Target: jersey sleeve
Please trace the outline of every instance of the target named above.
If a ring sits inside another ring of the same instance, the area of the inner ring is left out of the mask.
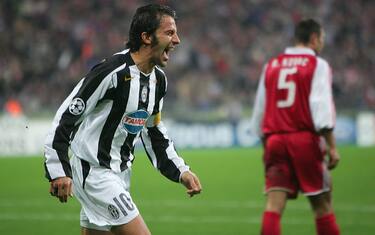
[[[263,136],[262,129],[261,127],[264,114],[265,102],[265,74],[267,66],[268,65],[265,65],[262,71],[258,85],[258,86],[255,98],[254,106],[250,126],[251,131],[261,137]]]
[[[54,118],[50,132],[47,135],[44,146],[44,154],[45,160],[44,164],[47,179],[52,180],[56,178],[65,176],[72,177],[68,153],[69,146],[75,130],[86,115],[90,113],[96,106],[99,100],[109,93],[109,91],[117,86],[117,78],[115,73],[109,74],[109,72],[102,69],[100,67],[92,69],[86,77],[81,80],[59,108]]]
[[[318,58],[317,65],[312,81],[311,92],[309,98],[310,109],[315,129],[318,132],[323,129],[333,129],[335,124],[335,118],[336,114],[335,107],[333,99],[332,90],[332,73],[330,68],[328,64],[324,59]]]
[[[149,159],[154,167],[160,171],[164,176],[171,180],[175,182],[179,182],[182,174],[183,173],[189,170],[189,166],[185,164],[184,160],[179,156],[175,148],[173,141],[168,137],[167,130],[164,124],[161,120],[161,111],[163,104],[163,97],[159,99],[158,109],[155,114],[150,117],[147,122],[146,127],[142,130],[141,137],[142,142],[145,150]],[[160,92],[164,97],[166,89],[166,83],[165,85],[164,92]]]

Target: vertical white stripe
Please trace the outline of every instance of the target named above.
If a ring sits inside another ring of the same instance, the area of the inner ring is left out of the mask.
[[[167,134],[167,130],[164,125],[163,122],[160,122],[158,126],[157,126],[160,131],[163,135],[164,139],[167,139],[168,141],[168,146],[166,150],[166,152],[168,159],[172,161],[175,165],[178,168],[185,167],[185,165],[184,160],[180,157],[178,155],[176,151],[175,150],[173,142],[170,139]]]
[[[334,123],[335,109],[333,105],[331,77],[328,63],[324,60],[318,57],[317,59],[317,63],[312,82],[310,95],[309,99],[310,109],[312,116],[314,125],[316,130],[318,131],[322,128],[330,128],[334,127]]]
[[[156,81],[155,69],[151,74],[149,80],[149,90],[150,88],[149,97],[149,101],[148,105],[147,110],[150,115],[152,114],[155,103],[155,91],[157,79]]]
[[[127,104],[126,112],[130,112],[135,111],[138,109],[139,96],[140,82],[140,76],[138,68],[135,65],[129,67],[130,71],[130,75],[132,78],[130,81],[130,85],[129,96]]]
[[[251,120],[250,124],[250,128],[253,133],[258,135],[259,136],[263,136],[262,129],[261,125],[262,125],[264,114],[266,94],[265,87],[265,75],[268,65],[264,65],[261,76],[259,81],[255,99],[253,111]]]
[[[331,180],[330,176],[329,171],[325,162],[322,162],[322,171],[323,177],[322,188],[318,190],[313,192],[303,193],[306,196],[313,196],[318,195],[322,193],[330,191],[331,189],[330,184],[331,186]]]
[[[120,166],[121,164],[121,153],[120,153],[122,145],[123,145],[125,140],[128,135],[128,134],[122,127],[118,127],[115,132],[111,147],[110,154],[112,158],[111,159],[110,165],[112,169],[116,172],[121,172]],[[119,125],[122,125],[122,121],[121,120]]]
[[[330,108],[332,113],[331,117],[331,121],[333,124],[334,127],[336,124],[336,112],[334,100],[332,89],[333,80],[332,75],[332,71],[330,65],[329,67],[329,84],[328,84],[330,88],[331,96],[331,104]]]
[[[142,138],[144,145],[144,147],[146,151],[151,159],[152,165],[153,163],[154,168],[157,168],[157,160],[154,150],[153,152],[151,141],[149,136],[147,132],[147,128],[144,128],[142,131]]]

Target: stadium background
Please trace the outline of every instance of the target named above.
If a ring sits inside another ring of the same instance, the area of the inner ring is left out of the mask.
[[[375,99],[374,58],[375,3],[370,0],[309,0],[305,1],[245,0],[136,1],[132,0],[58,1],[36,0],[1,0],[0,5],[0,154],[0,234],[69,234],[78,233],[78,205],[75,201],[63,207],[47,196],[48,183],[43,179],[42,158],[42,143],[54,112],[72,88],[95,63],[124,48],[131,17],[138,6],[152,2],[165,3],[176,9],[179,18],[177,22],[181,45],[174,52],[166,69],[169,85],[163,116],[169,126],[170,134],[187,160],[201,176],[205,192],[194,200],[185,200],[182,189],[157,176],[141,151],[136,156],[133,195],[151,229],[157,234],[220,234],[224,235],[257,234],[263,205],[261,152],[256,139],[247,130],[257,82],[264,62],[291,44],[294,23],[302,18],[313,17],[319,20],[326,30],[326,45],[322,55],[332,65],[334,76],[334,92],[338,113],[337,134],[343,159],[342,164],[335,172],[335,200],[339,222],[343,228],[343,234],[375,234],[375,200],[373,167],[375,163]],[[312,219],[305,201],[301,198],[291,204],[284,220],[284,234],[313,234],[314,229]],[[19,226],[20,221],[26,226]]]

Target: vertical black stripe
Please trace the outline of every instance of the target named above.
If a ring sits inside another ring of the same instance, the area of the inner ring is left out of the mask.
[[[130,72],[128,64],[123,70],[117,72],[117,85],[116,92],[112,107],[99,138],[98,149],[98,153],[97,157],[100,165],[110,169],[110,162],[111,158],[110,153],[112,142],[117,128],[120,123],[122,117],[125,112],[127,103],[129,98],[130,84],[131,80],[125,81],[124,77],[130,77]]]
[[[88,175],[90,170],[90,166],[88,162],[82,159],[81,158],[81,162],[82,172],[83,179],[82,186],[84,190],[85,186],[86,179]]]
[[[59,124],[57,127],[55,131],[55,135],[52,144],[52,148],[55,149],[55,150],[62,165],[62,167],[66,176],[72,177],[71,170],[71,168],[69,160],[68,151],[70,140],[70,135],[72,131],[74,128],[74,120],[71,119],[73,118],[66,117],[61,119],[60,120]]]
[[[148,128],[148,135],[150,136],[152,148],[154,152],[157,159],[157,166],[161,173],[165,176],[173,181],[178,182],[179,180],[180,172],[172,160],[169,159],[166,150],[169,146],[169,140],[164,138],[164,136],[157,127],[151,127],[153,128]]]
[[[146,148],[146,145],[143,137],[141,134],[141,141],[144,148],[147,156],[153,165],[153,160]]]
[[[149,87],[150,79],[148,75],[147,77],[142,73],[140,73],[140,83],[139,98],[138,109],[142,109],[147,110],[148,105],[149,101],[150,85]],[[146,93],[144,92],[145,90],[146,92]]]
[[[155,104],[154,109],[152,114],[155,114],[161,111],[159,106],[160,102],[161,99],[165,96],[166,92],[166,80],[165,76],[160,70],[156,69],[155,70],[156,81],[155,96]]]
[[[128,133],[128,135],[125,140],[123,145],[122,145],[120,153],[121,155],[121,163],[120,167],[121,171],[123,171],[127,169],[127,163],[130,159],[129,160],[130,153],[134,154],[134,147],[133,142],[136,136],[136,134],[134,134]]]

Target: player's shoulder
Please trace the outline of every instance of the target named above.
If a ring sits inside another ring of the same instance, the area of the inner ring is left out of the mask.
[[[166,75],[164,71],[158,66],[155,66],[155,74],[157,79],[161,79],[160,78],[165,80],[166,79]]]
[[[132,60],[133,61],[130,54],[130,50],[128,49],[126,49],[120,52],[116,53],[107,59],[106,60],[106,64],[110,66],[111,65],[117,67],[126,63],[127,64],[132,64]]]
[[[166,75],[164,71],[158,66],[155,66],[155,67],[154,71],[158,86],[162,88],[159,90],[164,92],[163,93],[164,95],[167,89],[167,84],[168,84]]]
[[[280,53],[274,55],[268,59],[266,64],[265,65],[273,67],[277,67],[282,65],[282,63],[283,59],[289,56],[291,56],[284,52],[280,52]]]
[[[167,82],[167,78],[165,73],[159,66],[155,66],[155,75],[157,82],[161,85],[166,86]]]
[[[124,51],[117,53],[109,57],[104,59],[97,64],[92,67],[91,70],[92,71],[98,72],[100,73],[106,71],[104,72],[109,72],[113,70],[126,63],[130,63],[127,61],[129,60],[127,54],[129,50],[124,50]]]
[[[271,69],[275,69],[280,67],[282,63],[282,59],[284,56],[284,54],[282,53],[277,55],[276,55],[268,59],[264,65],[263,66],[262,71],[265,71]]]
[[[318,62],[323,64],[329,66],[329,64],[327,60],[319,56],[316,56],[316,58]]]
[[[317,66],[318,68],[330,70],[330,66],[328,62],[328,61],[323,58],[319,56],[316,56],[317,64]]]

